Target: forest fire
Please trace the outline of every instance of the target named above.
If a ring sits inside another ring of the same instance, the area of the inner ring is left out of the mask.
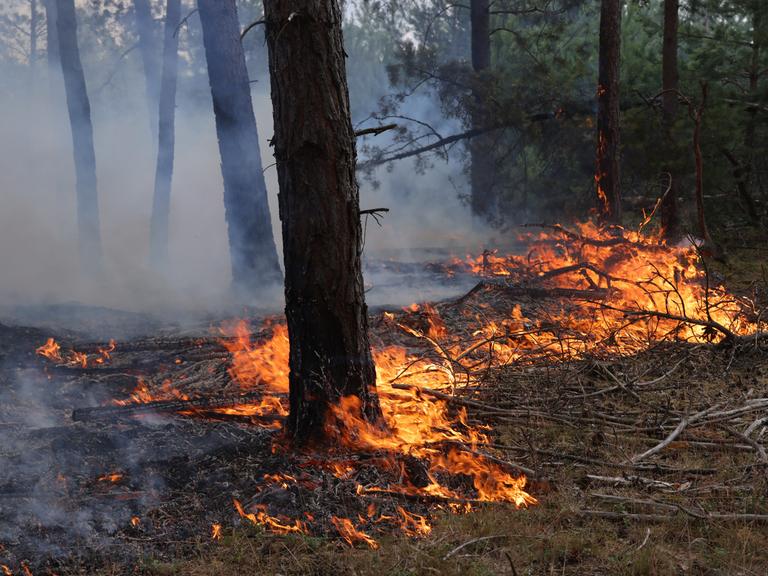
[[[493,252],[446,263],[443,272],[471,274],[480,278],[476,291],[486,282],[523,295],[528,291],[541,297],[546,315],[517,301],[502,318],[494,310],[461,312],[459,331],[442,316],[441,305],[414,304],[396,312],[382,312],[377,335],[393,343],[374,346],[377,386],[386,426],[373,425],[361,417],[360,398],[350,395],[329,406],[325,431],[337,447],[307,462],[348,482],[357,467],[349,454],[368,454],[389,480],[383,484],[357,484],[356,493],[360,498],[381,495],[434,498],[447,504],[442,508],[463,514],[481,502],[504,502],[520,507],[538,503],[526,490],[528,480],[522,470],[512,470],[478,448],[490,444],[489,432],[481,425],[469,423],[465,408],[450,405],[458,390],[478,386],[481,371],[495,366],[573,360],[592,353],[633,354],[659,341],[719,342],[751,333],[759,328],[750,316],[750,301],[729,295],[722,286],[711,286],[694,246],[668,246],[658,238],[618,228],[603,229],[586,222],[572,231],[556,225],[541,233],[528,232],[521,237],[529,247],[527,254],[500,256]],[[186,416],[250,418],[251,424],[279,430],[288,412],[289,339],[286,325],[272,318],[254,338],[245,320],[224,324],[219,344],[229,353],[228,375],[240,394],[258,398],[199,412],[193,408],[176,410]],[[428,518],[398,506],[394,512],[377,514],[374,506],[356,522],[334,514],[327,519],[346,543],[379,546],[366,527],[394,525],[409,536],[425,536],[432,530]],[[309,513],[302,519],[270,514],[267,504],[258,502],[245,506],[235,497],[233,506],[240,517],[276,533],[311,532],[315,518]],[[128,399],[112,401],[117,407],[171,400],[190,401],[190,396],[168,379],[153,387],[141,378]],[[315,490],[317,482],[286,473],[264,473],[262,484],[282,490],[301,485]],[[63,353],[52,338],[37,352],[56,362],[72,364],[78,352]],[[457,488],[450,478],[467,478],[471,487]],[[118,483],[123,475],[115,473],[98,478]],[[108,351],[99,351],[99,359],[107,359],[115,346],[112,341]],[[221,527],[214,523],[212,538],[220,539]],[[285,449],[280,439],[272,447],[273,452]]]

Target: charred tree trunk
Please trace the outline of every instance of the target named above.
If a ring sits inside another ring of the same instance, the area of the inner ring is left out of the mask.
[[[100,271],[102,257],[96,173],[96,164],[90,104],[78,47],[76,15],[74,0],[56,0],[56,25],[60,60],[70,121],[76,177],[78,226],[79,238],[79,255],[83,269],[92,272]]]
[[[664,22],[662,60],[662,105],[665,152],[665,157],[672,160],[676,157],[673,130],[678,108],[678,89],[679,81],[677,55],[678,47],[679,0],[665,0],[664,7]],[[672,242],[680,237],[680,228],[677,201],[679,190],[677,174],[671,163],[664,167],[665,172],[669,174],[669,189],[665,193],[660,206],[661,216],[661,225],[663,236]]]
[[[350,395],[360,401],[355,414],[377,424],[382,417],[375,386],[375,369],[370,349],[361,267],[361,228],[359,210],[359,193],[355,175],[356,154],[354,133],[351,123],[341,27],[342,20],[337,0],[265,0],[265,9],[275,132],[275,153],[280,189],[280,214],[283,232],[286,310],[290,340],[290,400],[289,433],[300,443],[325,440],[329,406]]]
[[[621,3],[621,0],[602,0],[601,7],[599,42],[599,65],[597,99],[598,103],[597,122],[597,146],[595,179],[598,202],[598,215],[603,222],[620,223],[622,214],[620,186],[620,164],[619,93]]]
[[[181,0],[167,0],[164,33],[162,73],[159,108],[158,145],[150,235],[150,252],[153,263],[159,267],[167,261],[170,209],[170,202],[175,146],[175,109],[178,59],[178,38],[176,31],[180,21]]]
[[[475,75],[473,92],[472,129],[481,130],[491,124],[486,95],[487,90],[485,77],[491,65],[490,19],[489,0],[471,0],[471,52],[472,64]],[[486,134],[471,139],[469,143],[470,157],[471,208],[474,215],[487,219],[492,219],[498,208],[497,190],[495,190],[495,163],[493,157],[493,136]]]
[[[257,128],[251,99],[250,86],[240,34],[235,0],[198,0],[210,84],[214,108],[224,184],[224,199],[228,228],[233,284],[238,292],[253,297],[259,288],[271,283],[278,283],[282,279],[272,228],[260,153]]]
[[[155,138],[158,124],[158,104],[160,97],[161,85],[160,73],[157,62],[159,54],[156,27],[153,19],[149,0],[134,0],[134,5],[136,25],[136,29],[139,39],[139,49],[141,56],[145,78],[145,85],[147,104],[149,114],[151,133]]]

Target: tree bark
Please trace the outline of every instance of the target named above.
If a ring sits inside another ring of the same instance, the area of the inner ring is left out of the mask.
[[[159,106],[158,146],[150,234],[150,253],[153,264],[157,267],[163,266],[167,261],[169,230],[170,205],[175,143],[175,111],[178,57],[178,38],[176,31],[180,21],[181,0],[167,0],[164,33],[162,73]]]
[[[491,63],[490,22],[489,0],[471,0],[471,56],[473,69],[475,73],[473,92],[474,108],[471,114],[472,130],[481,130],[491,124],[493,120],[490,116],[486,94],[487,89],[485,76],[490,69]],[[488,219],[493,218],[498,209],[498,192],[495,188],[495,164],[493,154],[493,135],[488,134],[470,140],[470,168],[471,206],[473,214]]]
[[[78,47],[76,14],[74,0],[56,0],[56,27],[60,60],[70,121],[76,178],[78,227],[79,237],[79,252],[82,269],[94,273],[100,271],[102,255],[96,173],[96,164],[90,104]]]
[[[664,0],[664,19],[662,61],[662,106],[665,153],[666,158],[675,158],[675,142],[673,132],[675,120],[678,109],[678,88],[679,84],[678,63],[678,42],[679,0]],[[662,233],[667,240],[674,241],[680,237],[680,228],[677,201],[679,191],[678,178],[675,170],[671,164],[667,164],[663,170],[669,174],[669,188],[662,200],[660,208]]]
[[[253,298],[264,285],[279,282],[282,277],[272,230],[265,182],[262,168],[257,129],[251,98],[250,86],[240,34],[235,0],[198,0],[207,63],[218,137],[224,188],[224,199],[228,229],[233,282],[236,291]]]
[[[598,215],[603,222],[620,223],[622,214],[620,186],[620,164],[619,93],[621,4],[621,0],[601,0],[599,44],[599,65],[597,99],[598,103],[597,124],[597,157],[595,178],[598,203]]]
[[[350,114],[341,26],[342,18],[337,0],[265,0],[265,14],[275,133],[274,144],[280,190],[280,215],[283,230],[286,312],[290,341],[290,399],[289,434],[299,443],[326,441],[329,406],[350,395],[360,400],[357,415],[373,423],[381,423],[381,413],[375,386],[375,369],[369,345],[367,311],[364,298],[361,264],[361,232],[358,185],[355,178],[356,148]]]
[[[136,29],[139,39],[139,46],[145,78],[145,90],[150,122],[150,128],[154,139],[157,133],[158,121],[158,105],[160,97],[161,87],[160,71],[158,65],[158,58],[159,54],[156,27],[153,19],[149,0],[134,0],[134,5],[136,24]]]

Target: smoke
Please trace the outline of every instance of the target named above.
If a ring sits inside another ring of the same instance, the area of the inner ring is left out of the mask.
[[[176,149],[171,205],[169,266],[158,271],[149,266],[149,225],[152,205],[155,153],[138,54],[133,52],[123,62],[87,63],[86,74],[90,92],[95,139],[101,224],[105,267],[103,277],[95,279],[81,273],[77,252],[75,181],[68,122],[60,77],[38,64],[34,82],[4,80],[13,86],[0,91],[0,206],[0,270],[4,271],[0,291],[0,308],[7,319],[18,307],[71,302],[169,317],[190,319],[237,311],[239,304],[230,294],[230,269],[223,201],[223,188],[213,116],[204,71],[191,78],[189,61],[180,77],[176,125]],[[485,227],[474,222],[460,195],[466,184],[460,165],[439,160],[423,174],[416,173],[411,159],[374,171],[378,186],[361,179],[361,208],[389,207],[380,227],[370,217],[366,223],[365,257],[369,261],[394,259],[411,262],[475,252],[492,242]],[[277,249],[281,252],[280,225],[277,208],[277,179],[269,141],[272,135],[272,116],[267,81],[260,76],[253,94]],[[450,134],[457,127],[445,122],[431,98],[426,95],[407,101],[403,113],[435,123]],[[368,295],[370,303],[408,303],[432,292],[380,293],[381,278],[376,278]],[[283,306],[281,293],[258,294],[253,303],[263,310],[279,311]],[[376,102],[365,103],[373,111]]]

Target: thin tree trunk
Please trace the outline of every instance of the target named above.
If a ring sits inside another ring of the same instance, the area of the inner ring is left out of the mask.
[[[150,254],[153,262],[158,268],[167,262],[169,232],[170,204],[175,147],[175,110],[178,60],[178,38],[176,30],[180,21],[181,0],[167,0],[164,34],[162,76],[160,92],[159,113],[158,146],[150,236]]]
[[[597,157],[595,178],[598,203],[598,215],[602,221],[620,223],[622,214],[620,184],[620,166],[619,93],[621,0],[602,0],[601,5],[599,44],[599,65],[597,98],[598,102],[597,125]]]
[[[157,135],[158,119],[158,106],[161,89],[161,81],[158,60],[159,53],[156,26],[153,19],[149,0],[134,0],[134,6],[136,22],[136,29],[139,39],[139,50],[141,55],[145,78],[145,87],[147,104],[150,121],[150,128],[154,139]]]
[[[751,105],[748,112],[749,116],[745,127],[744,142],[746,157],[746,163],[745,184],[739,191],[751,222],[755,224],[759,222],[759,218],[750,188],[750,184],[755,182],[754,158],[756,142],[757,116],[758,109]],[[750,66],[748,71],[749,87],[749,102],[759,102],[758,83],[761,72],[760,65],[762,22],[764,8],[762,4],[764,0],[758,0],[753,3],[752,24],[752,48]]]
[[[34,70],[37,62],[38,42],[39,15],[38,10],[38,4],[37,0],[30,0],[30,44],[29,67],[30,65],[31,76],[34,76]]]
[[[664,23],[662,61],[662,86],[663,92],[662,99],[663,127],[666,152],[665,156],[671,159],[675,158],[675,144],[673,130],[678,108],[678,88],[679,84],[678,65],[678,40],[679,0],[664,0]],[[675,170],[671,164],[667,164],[663,171],[669,174],[669,188],[661,203],[661,225],[663,236],[672,242],[680,237],[680,228],[677,201],[679,192],[678,177]]]
[[[359,210],[359,191],[355,176],[356,153],[354,132],[351,123],[341,28],[342,18],[337,0],[265,0],[265,9],[275,132],[275,153],[280,190],[280,214],[283,232],[286,310],[290,340],[290,413],[287,430],[298,443],[326,440],[329,405],[351,395],[356,416],[378,423],[382,419],[375,387],[375,368],[370,350],[361,266],[361,228]]]
[[[488,104],[484,87],[484,75],[490,69],[491,63],[490,23],[489,0],[471,0],[471,54],[473,70],[475,71],[472,118],[472,129],[479,130],[493,123],[488,112]],[[498,193],[495,187],[495,165],[493,157],[493,136],[487,134],[473,139],[469,143],[470,157],[471,206],[473,214],[488,219],[493,218],[498,208]]]
[[[50,83],[53,84],[52,78],[60,69],[59,42],[57,28],[56,5],[56,0],[44,0],[44,5],[46,16],[46,45],[47,61]],[[52,95],[54,92],[52,85]]]
[[[96,173],[96,164],[90,104],[78,47],[76,15],[74,0],[56,0],[56,20],[60,60],[70,121],[76,177],[78,226],[79,236],[79,255],[83,269],[92,272],[100,272],[102,255]]]
[[[237,292],[254,297],[258,294],[258,290],[268,284],[280,282],[281,274],[271,225],[266,186],[262,168],[257,129],[251,98],[250,86],[240,34],[235,0],[198,0],[207,63],[218,137],[224,186],[224,199],[228,228],[233,284]]]
[[[721,249],[713,241],[708,229],[705,212],[703,182],[703,158],[701,146],[701,134],[704,111],[707,103],[708,91],[707,83],[701,82],[701,101],[698,107],[694,107],[693,104],[689,104],[689,112],[694,123],[693,140],[693,145],[695,161],[696,185],[695,193],[697,210],[697,221],[699,234],[704,242],[704,247],[708,253],[717,258],[722,257]]]

